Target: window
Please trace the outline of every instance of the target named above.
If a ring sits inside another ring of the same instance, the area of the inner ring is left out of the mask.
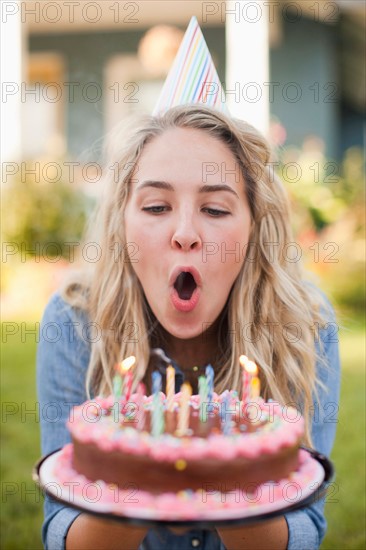
[[[53,53],[29,54],[27,81],[22,88],[23,118],[24,123],[23,130],[23,152],[25,158],[37,158],[46,154],[56,157],[62,155],[65,151],[66,144],[65,133],[65,108],[64,65],[62,56]]]

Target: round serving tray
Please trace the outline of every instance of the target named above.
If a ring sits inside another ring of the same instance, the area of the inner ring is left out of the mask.
[[[139,492],[131,488],[126,498],[120,499],[111,498],[111,492],[107,485],[99,486],[102,482],[92,482],[80,476],[71,476],[69,480],[61,479],[57,476],[62,450],[57,450],[41,458],[33,468],[33,478],[44,492],[53,499],[63,504],[100,517],[137,525],[150,526],[171,526],[204,529],[219,527],[241,525],[263,521],[308,506],[325,495],[328,486],[333,479],[334,471],[331,461],[324,455],[312,449],[301,448],[309,454],[307,460],[311,467],[311,475],[307,474],[306,483],[302,485],[300,491],[291,491],[296,485],[296,481],[289,479],[285,487],[290,488],[290,495],[279,498],[266,498],[264,503],[252,496],[244,502],[235,505],[225,504],[239,496],[216,492],[214,506],[208,501],[203,507],[201,498],[199,505],[199,512],[195,518],[195,502],[190,502],[186,492],[176,494],[150,495],[150,501],[145,499],[148,493],[140,493],[142,498],[138,499]],[[275,493],[276,484],[269,483],[261,486],[261,490],[269,491],[268,496]],[[108,498],[98,496],[98,489],[108,491]]]

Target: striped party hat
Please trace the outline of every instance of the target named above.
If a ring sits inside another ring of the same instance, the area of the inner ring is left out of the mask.
[[[196,17],[192,16],[190,22],[174,61],[163,87],[161,94],[153,112],[154,116],[162,115],[170,108],[178,105],[193,104],[202,104],[228,114],[225,96],[209,51]]]

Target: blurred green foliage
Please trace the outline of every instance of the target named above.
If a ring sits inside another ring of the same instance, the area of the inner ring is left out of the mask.
[[[47,256],[57,255],[66,256],[70,249],[64,243],[79,242],[83,232],[92,201],[75,183],[71,184],[61,179],[53,183],[51,176],[46,180],[42,177],[37,177],[26,170],[22,169],[23,174],[13,178],[5,184],[3,189],[2,218],[2,240],[24,246],[28,250],[42,250],[47,246]],[[29,169],[35,164],[30,162]],[[42,176],[42,169],[38,171]]]
[[[330,224],[337,223],[346,214],[348,209],[356,207],[358,215],[359,231],[364,220],[364,201],[365,197],[364,178],[364,157],[361,149],[356,147],[349,149],[341,162],[327,159],[321,150],[311,149],[311,145],[308,150],[305,145],[304,149],[288,148],[281,151],[279,161],[279,172],[286,185],[292,201],[296,231],[300,233],[306,221],[307,227],[312,226],[316,232],[320,232]]]
[[[365,184],[364,156],[361,149],[355,147],[348,150],[340,163],[325,158],[320,141],[313,137],[300,149],[290,147],[280,151],[278,171],[284,182],[289,194],[292,207],[293,223],[297,240],[304,252],[303,257],[310,270],[318,276],[320,285],[334,302],[347,314],[364,311],[365,305]],[[320,250],[320,257],[316,258],[315,250]]]

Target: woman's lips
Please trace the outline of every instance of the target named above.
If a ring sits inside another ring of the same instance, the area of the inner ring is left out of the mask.
[[[197,305],[199,301],[201,292],[199,287],[195,288],[190,299],[188,300],[184,300],[179,297],[177,290],[173,287],[170,294],[170,298],[173,305],[178,311],[183,312],[189,312],[193,310]]]
[[[196,267],[192,266],[176,266],[172,271],[170,276],[169,279],[169,286],[173,286],[176,280],[180,273],[185,272],[191,273],[194,278],[197,285],[197,286],[201,286],[202,282],[202,278],[200,273]]]

